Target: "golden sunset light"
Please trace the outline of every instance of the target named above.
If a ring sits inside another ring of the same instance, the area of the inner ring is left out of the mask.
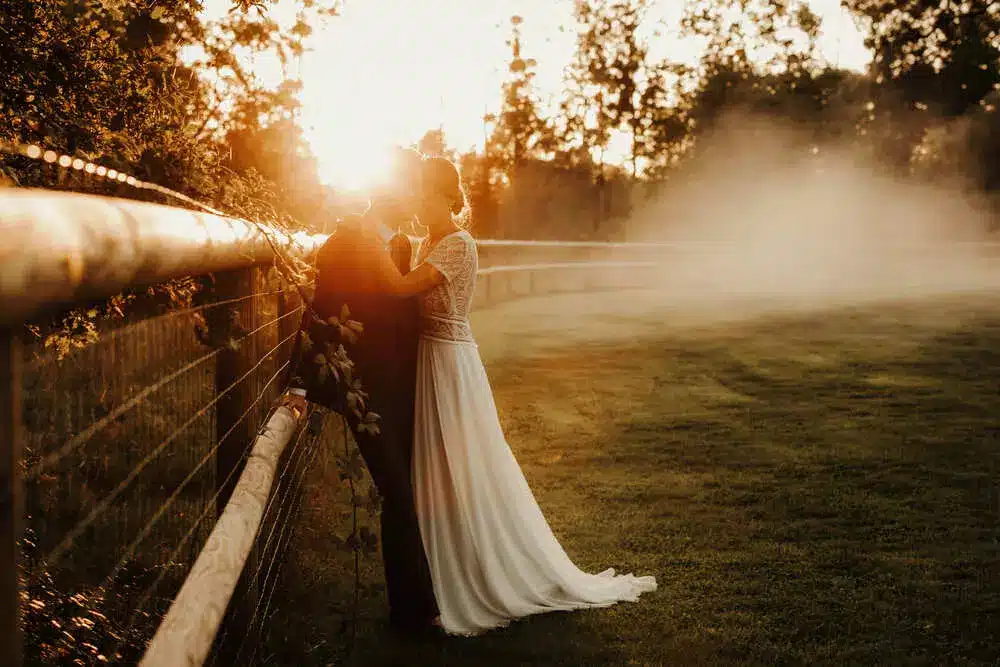
[[[1000,1],[897,0],[0,0],[0,498],[0,665],[478,667],[621,664],[690,666],[959,664],[996,666],[1000,648],[997,567],[1000,375]]]
[[[503,0],[492,3],[476,3],[465,0],[429,0],[417,4],[403,0],[345,0],[339,16],[328,19],[311,37],[297,72],[303,81],[301,124],[320,165],[321,180],[344,189],[366,189],[383,177],[390,147],[415,143],[427,130],[442,127],[450,146],[459,150],[482,146],[484,137],[483,114],[497,110],[511,48],[504,42],[510,37],[510,16],[521,15],[523,52],[538,62],[535,84],[544,103],[559,94],[563,70],[575,47],[570,0]],[[808,5],[825,21],[819,48],[829,63],[861,71],[871,58],[852,19],[836,0],[809,0]],[[648,35],[652,53],[676,61],[695,64],[704,46],[697,39],[677,37],[684,2],[659,1],[650,12]],[[253,69],[263,81],[280,82],[281,71],[276,62],[258,56]],[[296,2],[281,0],[270,11],[271,18],[288,23],[294,20]],[[610,162],[621,161],[627,150],[627,137],[613,137],[607,156]],[[205,14],[216,15],[229,9],[229,0],[208,0]]]

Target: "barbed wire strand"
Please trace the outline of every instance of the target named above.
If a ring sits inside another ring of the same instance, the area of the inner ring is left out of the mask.
[[[0,141],[0,153],[6,152],[92,176],[132,187],[138,190],[152,191],[212,214],[224,217],[231,217],[223,212],[198,200],[160,185],[139,179],[122,171],[29,144],[12,144]],[[182,432],[203,415],[234,387],[243,381],[280,347],[296,336],[297,332],[281,341],[276,348],[266,355],[248,372],[220,393],[153,449],[108,496],[103,499],[74,529],[69,532],[43,562],[50,567],[57,563],[75,541],[110,505],[152,460]],[[151,394],[182,375],[215,356],[219,351],[213,351],[143,391],[126,404],[118,408],[63,445],[58,452],[51,454],[31,470],[31,478],[36,477],[81,446],[104,428],[140,403]],[[252,221],[248,221],[256,228],[271,248],[277,271],[293,278],[298,272],[283,255],[264,226]],[[108,579],[110,582],[130,556],[150,532],[154,523],[161,517],[178,493],[179,488],[159,509],[126,551],[126,557],[116,565]],[[289,280],[302,299],[302,305],[249,333],[249,336],[285,318],[305,310],[313,311],[308,296],[297,280]],[[192,537],[212,506],[210,503],[179,544],[175,547],[170,558],[174,558]],[[135,621],[155,589],[151,587],[144,595],[142,604],[133,611],[129,624]],[[222,305],[218,302],[187,309],[178,314],[197,312]],[[204,463],[206,457],[181,484],[185,486]],[[241,422],[259,402],[264,390],[240,419]],[[260,295],[233,298],[227,303],[238,303]],[[166,567],[154,582],[153,587],[159,586],[166,574]],[[314,456],[301,472],[299,484]],[[286,233],[290,242],[295,243],[295,239],[290,233]],[[296,441],[296,451],[301,442],[301,435]],[[280,371],[268,381],[268,385],[279,375]],[[281,477],[285,476],[291,468],[287,466]],[[281,290],[276,293],[284,293],[292,290]],[[316,313],[312,312],[313,316],[321,320]],[[120,643],[111,656],[117,653]],[[253,621],[259,608],[259,601],[254,617]],[[238,467],[230,472],[231,477]],[[223,486],[216,493],[216,499]],[[286,363],[281,370],[288,368]]]
[[[292,292],[286,288],[269,292],[256,293],[244,296],[199,305],[188,308],[172,311],[167,315],[171,317],[188,315],[228,305],[233,305],[257,298],[263,298],[271,296],[278,296]]]
[[[286,288],[268,292],[258,293],[222,300],[170,311],[163,314],[150,316],[140,321],[106,331],[101,332],[101,342],[110,342],[125,336],[134,335],[136,328],[161,318],[180,318],[224,306],[237,304],[253,299],[287,295],[293,293],[291,289]],[[30,369],[36,370],[46,364],[58,361],[57,351],[49,351],[45,353],[37,354],[31,361]]]
[[[205,518],[211,514],[217,509],[216,504],[218,499],[229,483],[233,479],[237,472],[243,472],[239,466],[233,466],[223,483],[218,485],[214,494],[205,502],[205,506],[202,512],[180,542],[167,557],[168,562],[173,561],[191,538]],[[136,621],[143,611],[166,576],[165,567],[158,576],[146,589],[133,610],[125,626],[129,627]],[[112,655],[116,654],[120,646],[120,642],[111,650]],[[306,429],[302,427],[296,441],[300,440]],[[263,427],[257,431],[257,437],[265,429]]]
[[[273,580],[273,584],[270,591],[267,595],[267,599],[261,621],[261,625],[267,622],[268,615],[275,590],[277,589],[277,575]],[[301,491],[298,496],[296,508],[289,514],[289,517],[297,516],[304,501],[305,493]],[[299,522],[288,521],[290,527],[289,536],[285,544],[286,551],[294,535]],[[313,460],[318,455],[318,444],[314,448]],[[311,468],[313,461],[306,466]],[[256,652],[251,657],[251,661],[256,654]]]
[[[272,495],[262,515],[261,524],[262,528],[266,521],[272,507],[278,508],[280,513],[280,508],[286,500],[291,485],[285,485],[285,495],[281,497],[281,501],[276,503],[275,501],[280,494],[276,493]],[[278,522],[276,520],[271,528],[262,550],[262,554],[266,553],[270,545]],[[292,457],[290,454],[289,459],[279,479],[279,489],[281,483],[293,468]],[[260,566],[259,565],[250,583],[251,588],[256,583],[260,572]]]
[[[205,518],[214,513],[217,508],[216,504],[218,499],[229,483],[240,470],[238,467],[233,467],[228,474],[222,484],[218,485],[216,492],[207,500],[201,513],[176,546],[167,556],[167,563],[173,562],[194,535]],[[136,604],[128,620],[123,627],[131,627],[138,618],[153,595],[166,576],[167,568],[163,567],[157,577],[147,588],[143,595]],[[110,653],[114,655],[120,647],[118,643]]]
[[[277,489],[271,496],[265,509],[262,513],[259,531],[257,538],[262,560],[268,551],[278,519],[271,523],[271,529],[266,540],[263,536],[264,527],[268,524],[268,520],[272,509],[283,507],[290,491],[297,466],[301,461],[308,446],[303,447],[303,436],[308,432],[308,428],[304,428],[300,433],[273,488]],[[249,580],[245,587],[251,590],[256,583],[260,570],[260,564],[252,577],[248,571],[244,574]],[[228,623],[223,629],[218,643],[223,646],[231,628]],[[279,511],[276,516],[281,516]]]
[[[46,471],[55,466],[71,453],[113,422],[134,408],[146,398],[183,375],[217,356],[221,350],[216,349],[206,354],[180,368],[143,389],[127,401],[117,407],[63,444],[59,449],[45,456],[25,473],[25,480],[30,481],[35,479]]]
[[[249,332],[239,339],[235,339],[238,344],[239,343],[254,335],[268,327],[276,324],[287,318],[296,314],[302,309],[302,305],[297,308],[278,316],[271,320],[259,326],[255,329]]]

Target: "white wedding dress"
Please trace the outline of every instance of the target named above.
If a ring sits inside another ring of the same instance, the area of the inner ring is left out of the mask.
[[[654,576],[616,575],[612,568],[596,575],[581,571],[570,560],[549,527],[502,432],[492,393],[468,320],[478,263],[475,241],[468,232],[459,231],[442,238],[432,250],[422,243],[416,258],[435,266],[447,279],[421,297],[421,331],[418,355],[414,440],[413,479],[418,520],[444,628],[449,634],[472,635],[507,624],[513,619],[544,612],[607,606],[657,589]]]

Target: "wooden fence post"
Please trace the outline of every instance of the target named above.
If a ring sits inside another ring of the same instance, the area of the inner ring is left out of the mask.
[[[217,501],[217,516],[221,514],[227,504],[239,475],[238,471],[245,451],[252,439],[251,420],[243,415],[253,400],[253,388],[250,376],[241,380],[255,362],[253,358],[253,336],[242,341],[236,349],[223,345],[217,358],[216,371],[216,395],[229,390],[216,404],[216,443],[221,442],[216,454],[216,483],[220,491]],[[236,299],[240,301],[213,309],[211,326],[227,330],[229,319],[234,311],[242,328],[247,333],[234,332],[231,337],[240,339],[256,327],[253,304],[254,299],[246,298],[253,294],[255,269],[250,268],[216,274],[215,289],[217,297],[221,302]]]
[[[296,333],[300,325],[301,316],[297,317],[291,315],[301,304],[297,292],[291,287],[278,294],[278,314],[280,318],[278,329],[278,340],[282,341]],[[279,358],[282,363],[294,348],[294,337],[282,346]],[[289,367],[289,372],[294,370]]]
[[[257,304],[260,281],[260,268],[247,268],[216,274],[215,289],[218,301],[239,300],[234,303],[218,307],[213,314],[214,322],[225,330],[233,317],[242,329],[231,334],[234,339],[242,339],[237,347],[223,346],[216,362],[216,393],[228,392],[216,403],[216,442],[220,443],[216,454],[217,516],[221,516],[241,475],[246,455],[255,435],[254,409],[247,413],[254,401],[260,384],[250,371],[258,360],[257,335],[249,335],[260,326]],[[252,630],[247,626],[259,602],[260,582],[251,583],[261,564],[260,544],[255,541],[244,566],[244,570],[235,589],[223,623],[230,626],[226,631],[227,641],[217,649],[222,664],[232,664],[241,644],[255,639],[247,635]]]
[[[20,465],[22,453],[20,363],[21,350],[17,334],[10,328],[0,328],[0,639],[0,665],[19,667],[23,662],[23,635],[20,612],[19,551],[18,541],[21,535],[23,510],[23,489]]]

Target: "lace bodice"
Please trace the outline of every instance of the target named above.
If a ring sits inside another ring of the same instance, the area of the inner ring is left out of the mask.
[[[417,263],[429,263],[445,276],[444,281],[420,296],[421,333],[424,337],[454,342],[474,342],[468,320],[478,268],[478,258],[474,239],[466,230],[459,230],[440,239],[432,248],[427,245],[426,239],[422,241],[417,254]]]

